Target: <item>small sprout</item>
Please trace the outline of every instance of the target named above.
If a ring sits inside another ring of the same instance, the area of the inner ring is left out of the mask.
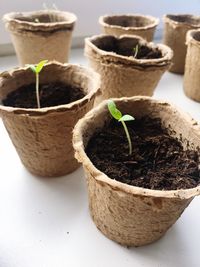
[[[58,10],[58,9],[55,3],[53,3],[52,6],[54,10]]]
[[[49,18],[50,22],[54,22],[55,20],[54,16],[55,15],[51,14],[51,10],[58,10],[58,9],[55,3],[52,4],[52,8],[49,8],[46,3],[43,3],[43,7],[48,13]]]
[[[49,60],[44,60],[40,61],[37,65],[31,65],[33,64],[27,65],[35,74],[36,76],[36,93],[37,105],[39,109],[40,107],[40,103],[39,88],[39,74],[48,61]]]
[[[133,154],[132,153],[132,146],[131,139],[129,134],[128,129],[125,123],[125,121],[131,121],[135,119],[135,118],[130,115],[126,114],[127,115],[122,115],[121,111],[117,109],[117,108],[115,104],[112,100],[108,100],[108,109],[113,118],[122,123],[123,126],[125,131],[129,146],[129,155]]]
[[[133,49],[133,57],[136,58],[138,54],[139,50],[139,45],[137,44]]]

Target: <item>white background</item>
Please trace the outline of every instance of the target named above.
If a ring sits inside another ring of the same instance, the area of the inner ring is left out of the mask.
[[[77,15],[78,19],[75,31],[74,36],[84,36],[91,35],[100,31],[99,26],[97,21],[99,16],[103,14],[120,13],[139,13],[148,14],[162,18],[162,15],[168,13],[191,13],[196,14],[200,13],[200,0],[190,0],[185,1],[181,0],[124,0],[50,0],[4,0],[0,0],[0,18],[5,13],[13,11],[28,11],[41,9],[44,2],[49,6],[53,3],[55,3],[59,9],[65,10],[73,12]],[[4,44],[10,42],[9,36],[4,29],[4,26],[2,22],[0,22],[0,44]],[[158,28],[162,28],[162,24],[160,24]]]

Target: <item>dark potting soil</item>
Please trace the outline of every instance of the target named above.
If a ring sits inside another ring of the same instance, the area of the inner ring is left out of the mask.
[[[48,13],[50,14],[40,14],[29,16],[19,16],[15,19],[21,20],[20,21],[36,23],[53,23],[62,21],[64,21],[59,18],[59,17],[54,14]]]
[[[137,59],[153,59],[162,58],[162,53],[157,48],[153,49],[143,45],[138,45],[138,51],[135,56],[135,52],[136,46],[134,47],[130,47],[117,45],[117,43],[113,43],[113,44],[107,47],[104,47],[104,50],[110,52],[115,52],[115,53],[120,55],[130,57],[128,56],[133,56]]]
[[[66,104],[73,102],[82,98],[86,95],[85,94],[81,88],[79,88],[69,85],[67,85],[63,83],[57,82],[58,83],[41,84],[39,89],[40,95],[40,101],[41,107],[48,107]],[[32,84],[24,86],[21,87],[7,95],[7,98],[2,101],[5,106],[9,106],[23,108],[37,108],[36,92],[35,85],[33,82]]]
[[[101,130],[93,135],[88,144],[86,150],[87,154],[95,166],[111,178],[127,184],[151,189],[162,190],[171,190],[192,188],[197,186],[200,182],[199,155],[197,151],[189,150],[184,151],[180,141],[173,138],[167,133],[166,129],[162,129],[161,124],[159,119],[151,119],[147,117],[146,117],[127,123],[132,142],[133,150],[132,155],[129,155],[129,151],[128,144],[123,127],[120,122],[113,120]]]

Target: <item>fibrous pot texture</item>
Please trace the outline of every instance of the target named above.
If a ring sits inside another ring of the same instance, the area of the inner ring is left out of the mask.
[[[102,27],[105,34],[113,35],[118,37],[125,34],[136,35],[140,36],[147,40],[148,41],[152,41],[156,27],[159,23],[159,19],[151,16],[138,14],[129,14],[125,15],[106,15],[102,16],[99,18],[99,22]]]
[[[191,189],[169,190],[152,190],[125,184],[110,178],[95,167],[86,154],[85,150],[89,141],[93,134],[103,127],[111,118],[107,106],[107,101],[105,101],[92,110],[81,119],[75,127],[73,137],[73,143],[75,151],[75,156],[83,165],[87,179],[89,204],[91,215],[98,229],[109,238],[123,245],[130,246],[142,246],[153,242],[163,236],[166,232],[176,221],[194,197],[200,193],[200,186]],[[153,118],[160,118],[163,127],[168,129],[170,135],[179,139],[185,149],[189,148],[198,150],[200,146],[200,128],[194,120],[184,113],[180,111],[166,102],[154,100],[148,97],[133,97],[129,98],[114,99],[114,101],[123,114],[128,114],[133,115],[136,119],[146,116]]]
[[[174,52],[174,55],[172,61],[173,63],[170,69],[171,72],[182,74],[184,73],[185,64],[186,50],[187,50],[186,43],[186,33],[189,31],[187,30],[196,29],[200,27],[200,16],[195,16],[188,14],[178,14],[176,15],[170,14],[164,16],[163,21],[164,19],[164,34],[163,43],[171,47]]]
[[[68,104],[38,109],[24,108],[19,108],[8,106],[0,105],[0,113],[4,124],[21,160],[25,167],[32,173],[41,176],[59,176],[73,171],[78,168],[78,164],[74,157],[74,153],[72,145],[72,130],[77,121],[88,111],[92,108],[95,97],[99,89],[99,76],[91,70],[78,65],[55,63],[49,63],[44,68],[40,74],[40,84],[47,84],[53,82],[61,82],[81,88],[85,94],[83,98]],[[35,75],[29,68],[18,68],[10,71],[3,72],[0,76],[0,100],[2,102],[6,98],[8,94],[16,90],[22,86],[31,84],[35,82]]]
[[[155,44],[146,42],[145,40],[137,36],[127,36],[116,37],[109,35],[98,35],[90,38],[86,38],[85,43],[85,54],[89,61],[90,66],[101,75],[101,87],[102,95],[97,98],[97,102],[101,102],[103,99],[107,99],[111,97],[121,97],[125,96],[127,97],[141,95],[152,96],[155,88],[164,72],[170,67],[172,55],[173,55],[172,50],[166,46],[161,44]],[[134,57],[134,53],[130,56],[126,56],[126,52],[132,52],[136,45],[149,47],[147,48],[160,52],[161,56],[162,57],[150,59],[139,59]],[[112,51],[115,46],[122,52],[122,55]]]
[[[200,102],[200,64],[199,66],[200,58],[200,30],[190,30],[187,34],[187,47],[186,62],[185,66],[184,83],[184,90],[186,95],[190,98],[196,101]]]
[[[18,58],[21,65],[30,64],[30,63],[35,64],[44,59],[51,60],[55,60],[63,63],[68,61],[70,46],[71,48],[71,41],[72,33],[77,17],[72,13],[62,11],[52,10],[40,10],[42,11],[25,12],[21,13],[17,12],[9,13],[4,15],[3,19],[5,23],[6,29],[10,32],[12,41]]]

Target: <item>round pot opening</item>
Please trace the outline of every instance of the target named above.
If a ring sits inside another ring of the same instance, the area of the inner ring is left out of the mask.
[[[136,28],[140,28],[148,26],[155,26],[155,20],[154,18],[149,16],[135,15],[118,15],[114,16],[105,16],[103,20],[103,22],[109,25],[125,27],[125,28],[129,27]]]
[[[167,15],[166,17],[171,20],[178,23],[188,24],[196,26],[199,26],[200,24],[200,18],[198,17],[193,16],[193,15],[184,14],[182,15]]]
[[[196,32],[192,32],[191,35],[195,41],[200,42],[200,31],[194,31]]]

